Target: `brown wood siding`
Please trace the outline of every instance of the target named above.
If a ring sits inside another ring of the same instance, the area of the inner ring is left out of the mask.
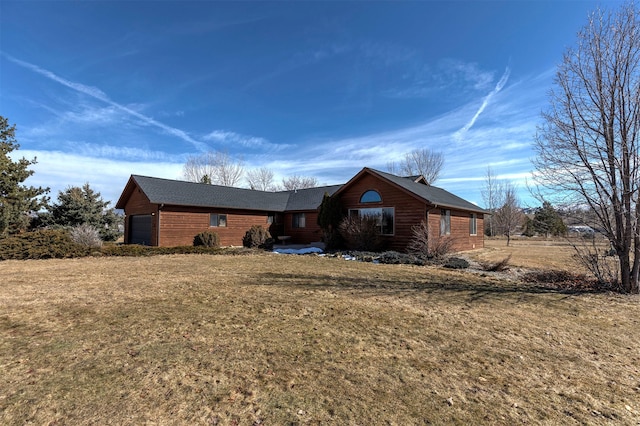
[[[449,235],[443,236],[440,235],[440,230],[441,208],[430,207],[428,215],[428,221],[430,238],[450,238],[452,241],[452,249],[455,251],[462,251],[475,249],[484,247],[484,238],[483,234],[484,226],[482,214],[477,214],[477,235],[470,235],[470,227],[471,213],[469,212],[450,209],[451,223],[451,231]]]
[[[267,212],[252,212],[240,210],[203,208],[175,206],[164,206],[160,213],[161,234],[160,241],[160,246],[169,246],[192,245],[195,235],[204,231],[214,231],[219,235],[221,246],[241,246],[244,235],[253,225],[261,225],[268,230]],[[227,227],[209,227],[210,213],[227,214]]]
[[[308,244],[312,242],[317,242],[322,240],[322,232],[317,223],[318,212],[314,210],[315,211],[293,212],[288,212],[284,214],[284,235],[288,235],[291,236],[290,243],[295,244]],[[293,213],[305,213],[305,228],[293,228]]]
[[[125,226],[124,239],[125,243],[129,243],[130,239],[130,217],[136,215],[152,215],[151,245],[157,245],[157,217],[158,207],[156,204],[152,204],[143,192],[136,186],[133,190],[124,208],[126,216],[125,221]]]
[[[428,224],[431,236],[439,237],[440,231],[440,208],[436,208],[396,187],[396,186],[370,174],[364,174],[360,179],[352,183],[349,188],[341,194],[341,200],[345,210],[354,209],[380,207],[394,207],[395,221],[395,230],[393,236],[384,236],[389,250],[405,251],[412,238],[412,227],[425,220],[429,211]],[[477,235],[470,235],[470,212],[451,209],[451,233],[449,237],[453,243],[453,250],[460,251],[484,247],[483,231],[484,227],[482,214],[477,214]],[[382,203],[360,203],[360,197],[368,190],[374,190],[381,194]]]
[[[403,252],[412,238],[412,227],[426,218],[426,207],[425,203],[406,193],[389,183],[369,174],[364,174],[360,179],[352,183],[348,189],[341,194],[340,198],[345,210],[365,208],[388,207],[394,207],[394,236],[384,236],[386,248]],[[382,197],[382,203],[360,203],[360,197],[368,190],[376,190]]]
[[[160,206],[151,203],[135,184],[130,181],[126,189],[128,196],[124,208],[127,219],[125,223],[125,243],[130,242],[130,217],[137,215],[152,215],[151,245],[158,245],[158,237],[161,246],[192,245],[195,234],[211,229],[219,234],[221,245],[226,246],[232,245],[239,246],[246,231],[253,225],[260,225],[268,229],[268,212],[225,209],[202,208],[185,206]],[[431,235],[440,236],[440,209],[429,205],[392,184],[376,176],[365,173],[350,184],[339,196],[347,214],[348,209],[394,207],[394,236],[382,236],[387,244],[386,248],[401,251],[405,250],[412,237],[412,227],[418,224],[428,216],[429,227]],[[269,228],[275,234],[292,236],[290,243],[308,244],[322,239],[322,233],[317,223],[317,210],[304,211],[306,224],[305,228],[292,228],[293,212],[280,213],[276,214],[276,223]],[[453,248],[458,251],[484,247],[484,219],[482,214],[477,214],[477,235],[469,235],[470,212],[451,209],[451,233],[449,237],[453,240]],[[382,202],[361,204],[359,199],[366,190],[375,190],[382,196]],[[211,213],[227,214],[227,227],[209,227],[209,218]]]

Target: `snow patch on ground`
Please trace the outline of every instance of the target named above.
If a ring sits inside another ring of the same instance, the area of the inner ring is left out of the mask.
[[[308,247],[306,248],[302,248],[298,249],[288,248],[287,249],[283,248],[277,248],[273,250],[274,253],[281,254],[302,254],[319,253],[323,253],[323,250],[317,247]]]

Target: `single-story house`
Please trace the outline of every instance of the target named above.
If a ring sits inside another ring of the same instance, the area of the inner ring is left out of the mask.
[[[374,215],[380,218],[380,232],[388,248],[401,251],[406,248],[412,237],[412,227],[426,220],[431,235],[451,237],[454,250],[466,250],[484,247],[483,222],[485,210],[443,189],[427,184],[422,176],[402,177],[369,168],[364,168],[345,184],[289,191],[270,192],[132,175],[115,207],[125,211],[125,243],[159,246],[191,245],[196,234],[208,230],[215,230],[224,246],[241,245],[244,234],[253,225],[261,225],[269,230],[274,237],[286,237],[291,243],[306,244],[322,240],[322,232],[317,223],[318,209],[325,193],[339,198],[346,215]]]

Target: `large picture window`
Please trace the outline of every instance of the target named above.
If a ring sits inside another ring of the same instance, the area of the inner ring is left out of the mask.
[[[379,227],[381,235],[394,235],[394,208],[390,207],[388,208],[375,208],[353,209],[349,211],[350,216],[357,215],[361,217],[371,217],[375,218]]]
[[[292,218],[292,228],[305,228],[306,226],[306,222],[305,213],[293,213]]]
[[[441,210],[440,221],[440,235],[444,236],[445,235],[450,235],[451,231],[451,212],[452,211],[443,209]]]
[[[225,214],[220,214],[214,213],[216,214],[210,214],[210,226],[213,227],[226,227],[227,225],[227,215]]]

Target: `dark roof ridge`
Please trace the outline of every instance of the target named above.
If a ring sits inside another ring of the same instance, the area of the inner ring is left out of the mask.
[[[345,184],[343,183],[339,183],[341,184],[326,185],[313,187],[305,188],[301,188],[289,190],[270,191],[266,191],[266,192],[285,193],[291,193],[309,190],[317,190],[323,188],[332,188],[338,186],[342,186]]]

